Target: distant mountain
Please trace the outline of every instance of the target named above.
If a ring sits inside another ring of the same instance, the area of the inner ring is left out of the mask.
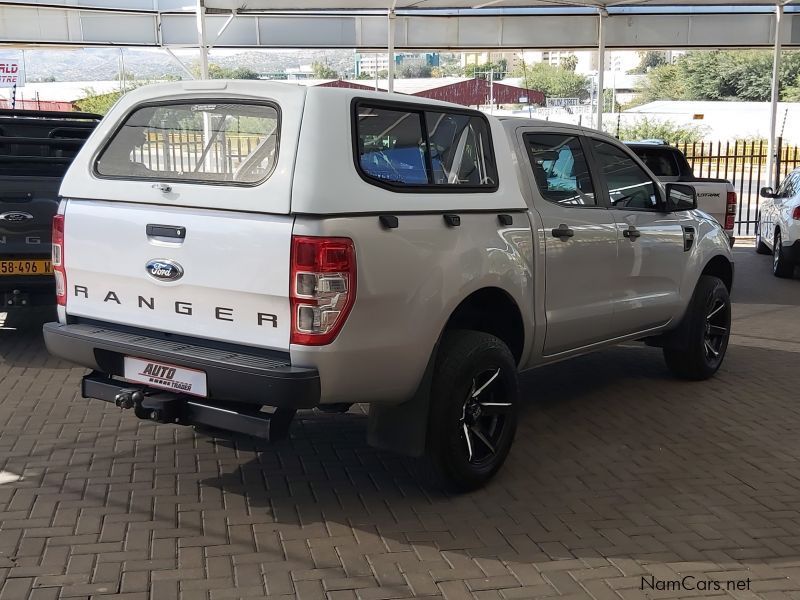
[[[117,79],[121,65],[119,48],[88,48],[86,49],[64,50],[31,49],[25,51],[24,59],[28,81],[95,81]],[[350,50],[248,50],[240,51],[220,50],[211,52],[210,61],[224,67],[246,67],[263,74],[278,73],[289,67],[297,67],[315,62],[325,63],[345,77],[352,76],[354,72],[354,52]],[[124,68],[126,73],[138,79],[157,79],[166,76],[184,76],[183,70],[164,50],[125,48],[123,52]],[[198,53],[182,52],[181,60],[191,67],[198,63]],[[22,59],[22,52],[18,50],[0,50],[0,58]]]

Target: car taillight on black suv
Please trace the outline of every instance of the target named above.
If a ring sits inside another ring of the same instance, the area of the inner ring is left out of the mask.
[[[67,287],[66,276],[64,265],[64,232],[65,218],[63,214],[58,214],[54,216],[52,226],[52,263],[56,286],[57,305],[66,306],[66,291]]]
[[[350,238],[328,237],[293,236],[291,251],[291,298],[292,320],[291,343],[305,345],[324,345],[333,341],[341,329],[354,303],[356,290],[356,262],[353,242]]]

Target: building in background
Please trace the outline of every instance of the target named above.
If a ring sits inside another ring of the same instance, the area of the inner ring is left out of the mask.
[[[388,70],[389,62],[388,53],[355,53],[355,76],[365,75],[374,76]],[[439,52],[416,53],[399,52],[395,54],[395,67],[400,68],[404,66],[422,66],[435,67],[439,66]]]

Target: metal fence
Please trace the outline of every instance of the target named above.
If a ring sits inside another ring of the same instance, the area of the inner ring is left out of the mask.
[[[784,144],[782,138],[778,138],[776,147],[777,159],[773,178],[767,174],[768,146],[766,140],[752,141],[680,143],[673,144],[686,155],[696,177],[720,178],[729,179],[737,193],[739,203],[735,230],[737,235],[753,235],[758,211],[761,187],[768,186],[777,187],[790,171],[800,166],[800,146]]]

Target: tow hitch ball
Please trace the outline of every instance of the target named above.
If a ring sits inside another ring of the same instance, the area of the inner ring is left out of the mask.
[[[114,402],[117,406],[124,409],[130,409],[140,404],[144,399],[144,395],[142,391],[134,388],[135,389],[121,389],[115,396]]]

